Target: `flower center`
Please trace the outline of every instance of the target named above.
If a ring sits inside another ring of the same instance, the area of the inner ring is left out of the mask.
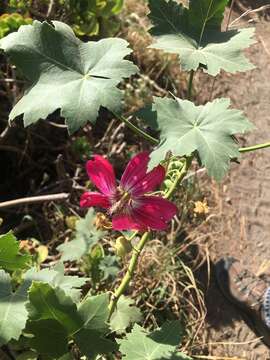
[[[118,190],[115,201],[112,205],[109,210],[109,214],[112,215],[123,212],[125,209],[126,211],[127,206],[131,204],[131,194],[128,192],[119,187]]]

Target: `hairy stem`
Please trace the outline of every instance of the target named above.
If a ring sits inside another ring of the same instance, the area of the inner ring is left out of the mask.
[[[134,247],[132,255],[127,271],[124,276],[119,286],[115,291],[110,302],[109,307],[109,321],[117,305],[118,300],[124,293],[129,285],[129,284],[133,277],[138,261],[140,255],[145,245],[150,237],[150,232],[145,232],[142,236],[137,246]],[[192,156],[186,159],[184,164],[174,182],[164,197],[167,199],[171,197],[177,188],[178,184],[183,180],[187,173],[192,161]]]
[[[269,143],[265,143],[252,146],[248,147],[239,148],[239,152],[243,153],[248,152],[254,151],[270,147],[270,143],[268,142]]]
[[[109,319],[110,319],[117,305],[117,303],[122,294],[124,293],[128,286],[132,278],[137,265],[138,260],[141,253],[146,243],[150,236],[150,232],[145,232],[141,238],[140,241],[136,247],[134,247],[132,255],[127,271],[124,276],[121,282],[121,283],[114,293],[110,302],[109,307]]]
[[[119,120],[123,122],[135,133],[141,136],[148,141],[155,145],[156,145],[159,143],[158,139],[155,138],[148,134],[144,131],[139,128],[124,117],[115,113],[113,113],[115,117],[119,119]]]

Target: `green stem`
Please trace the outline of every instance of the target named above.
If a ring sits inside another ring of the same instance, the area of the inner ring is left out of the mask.
[[[133,277],[138,261],[140,255],[142,251],[150,236],[150,232],[145,232],[142,236],[137,246],[133,250],[132,256],[127,270],[119,286],[114,293],[110,302],[109,307],[109,321],[117,305],[117,303],[122,294],[125,292],[130,282]],[[183,180],[187,173],[192,161],[192,156],[186,159],[184,164],[177,177],[171,187],[165,195],[166,196],[163,197],[167,199],[171,197],[177,188],[178,184]]]
[[[194,72],[195,74],[194,70],[191,70],[188,84],[188,100],[191,100],[192,98],[192,87],[194,76]]]
[[[132,256],[126,273],[121,282],[121,283],[113,295],[109,305],[109,319],[110,319],[116,307],[118,301],[122,294],[124,293],[128,286],[132,278],[137,265],[138,259],[146,243],[150,236],[150,232],[145,232],[141,238],[140,241],[136,247],[134,247]]]
[[[115,117],[119,119],[119,120],[123,122],[135,133],[141,136],[147,140],[148,141],[155,145],[156,145],[159,143],[158,139],[155,138],[145,132],[129,121],[129,120],[122,116],[115,113],[113,113]]]
[[[268,142],[269,143],[265,143],[256,145],[249,147],[247,147],[239,148],[239,152],[244,153],[258,150],[270,147],[270,143]]]

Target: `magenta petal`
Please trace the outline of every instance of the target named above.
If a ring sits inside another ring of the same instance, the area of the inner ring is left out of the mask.
[[[132,209],[132,217],[136,218],[137,222],[144,225],[147,229],[148,228],[155,230],[165,230],[167,227],[167,222],[171,220],[177,213],[178,209],[173,203],[167,200],[157,196],[143,196],[137,199],[139,205]]]
[[[121,178],[121,179],[120,183],[125,190],[128,190],[134,186],[140,179],[144,178],[147,172],[147,167],[149,160],[149,154],[146,152],[142,152],[132,158],[129,162]]]
[[[114,216],[112,220],[112,228],[115,230],[121,231],[126,230],[144,230],[146,229],[143,225],[136,222],[136,220],[129,215],[125,214],[121,214]]]
[[[144,194],[148,192],[154,191],[157,187],[159,185],[163,182],[165,175],[165,170],[163,166],[160,165],[156,167],[151,171],[145,175],[143,179],[139,180],[132,188],[131,191],[133,196],[136,196]]]
[[[110,207],[110,203],[109,198],[105,195],[99,193],[93,192],[87,192],[83,194],[82,195],[80,201],[80,206],[83,207],[90,207],[97,206],[102,208],[106,208],[106,209]]]
[[[114,171],[112,165],[106,159],[99,155],[94,155],[94,160],[87,161],[86,167],[88,175],[90,179],[103,194],[108,195],[114,195],[116,188],[116,181]]]

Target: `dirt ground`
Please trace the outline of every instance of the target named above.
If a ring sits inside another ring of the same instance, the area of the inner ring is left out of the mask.
[[[213,244],[210,248],[210,255],[213,262],[224,256],[229,255],[239,259],[247,268],[257,274],[270,279],[270,150],[266,149],[253,153],[247,153],[242,156],[240,165],[234,164],[227,180],[220,186],[212,185],[213,195],[218,204],[214,220],[210,224],[214,227]],[[251,145],[270,141],[270,21],[265,18],[256,23],[256,34],[258,42],[247,51],[247,55],[256,66],[255,70],[245,73],[233,75],[222,75],[215,86],[214,97],[221,96],[230,97],[235,108],[242,109],[248,117],[256,126],[256,130],[246,137],[245,145]],[[241,315],[221,294],[217,288],[212,274],[211,284],[206,297],[208,312],[207,318],[208,326],[206,338],[213,359],[232,359],[263,360],[270,359],[270,349],[266,347],[248,326]],[[270,4],[269,0],[264,2]]]

